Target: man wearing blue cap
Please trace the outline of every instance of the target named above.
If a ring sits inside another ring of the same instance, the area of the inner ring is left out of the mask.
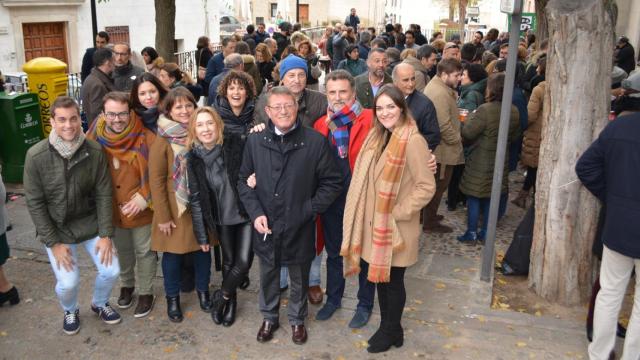
[[[327,100],[325,95],[317,91],[306,89],[307,71],[308,71],[307,62],[303,59],[295,55],[289,55],[279,63],[280,84],[290,90],[296,98],[298,106],[298,116],[304,126],[312,127],[316,119],[326,114],[327,104]],[[262,94],[258,99],[255,110],[256,116],[256,121],[266,124],[268,117],[264,109],[266,105],[266,94]]]

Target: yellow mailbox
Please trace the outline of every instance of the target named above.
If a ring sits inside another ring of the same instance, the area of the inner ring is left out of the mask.
[[[40,57],[31,60],[23,65],[23,71],[27,73],[29,91],[36,94],[39,99],[42,128],[44,136],[48,136],[51,130],[50,117],[50,108],[53,102],[57,97],[66,95],[68,83],[67,68],[67,64],[57,59],[49,57]]]

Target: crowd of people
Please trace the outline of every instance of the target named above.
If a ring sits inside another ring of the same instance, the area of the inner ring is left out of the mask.
[[[358,275],[358,304],[348,327],[361,328],[369,322],[377,290],[381,319],[378,329],[369,340],[368,352],[383,352],[403,344],[402,316],[406,298],[404,271],[419,260],[418,242],[422,233],[451,233],[446,214],[437,214],[445,191],[448,211],[464,205],[467,210],[467,230],[456,238],[467,245],[485,242],[508,51],[508,34],[492,30],[474,33],[471,41],[464,44],[456,33],[447,40],[438,32],[428,41],[416,23],[404,31],[400,24],[388,24],[379,35],[374,28],[362,28],[354,8],[344,22],[329,27],[317,44],[287,21],[279,23],[279,31],[270,36],[263,24],[248,25],[246,35],[222,38],[221,51],[213,54],[208,37],[199,38],[196,51],[197,80],[175,63],[165,62],[151,46],[142,50],[143,67],[134,65],[131,47],[123,42],[110,45],[108,33],[100,32],[83,60],[82,110],[73,99],[59,96],[51,106],[52,134],[27,152],[24,175],[25,199],[39,238],[45,246],[57,281],[55,289],[64,312],[63,332],[74,335],[80,328],[78,297],[79,288],[78,247],[84,247],[98,270],[90,308],[107,324],[119,323],[122,317],[116,310],[136,305],[134,317],[148,316],[156,301],[153,282],[160,253],[168,320],[183,321],[180,293],[196,291],[200,307],[217,325],[233,326],[238,307],[237,291],[250,286],[248,274],[256,254],[259,265],[259,309],[264,319],[256,337],[259,342],[270,341],[278,327],[282,293],[288,289],[288,317],[293,343],[305,344],[308,304],[323,304],[314,318],[326,322],[341,306],[347,276]],[[519,40],[516,71],[506,158],[499,217],[504,215],[509,204],[507,175],[521,164],[527,173],[522,189],[512,204],[524,208],[534,192],[543,122],[547,40],[538,43],[532,33]],[[212,255],[220,248],[222,277],[221,288],[210,294]],[[0,302],[18,303],[18,293],[5,279],[0,266]],[[326,292],[320,286],[323,251],[326,255]],[[119,277],[121,290],[114,305],[108,299]],[[81,112],[90,126],[83,133]]]

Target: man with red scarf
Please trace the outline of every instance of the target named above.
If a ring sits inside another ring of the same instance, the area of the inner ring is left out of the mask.
[[[119,308],[129,308],[133,303],[133,295],[136,284],[135,268],[137,263],[138,291],[138,299],[134,317],[140,318],[149,314],[153,307],[154,299],[152,288],[153,279],[156,273],[157,260],[156,253],[151,250],[151,225],[153,213],[149,206],[151,200],[148,171],[148,161],[149,149],[156,135],[144,126],[139,118],[133,116],[129,106],[129,95],[122,92],[109,92],[103,98],[104,110],[98,117],[88,135],[90,139],[95,140],[101,145],[106,156],[112,180],[113,200],[113,222],[115,229],[113,240],[119,256],[121,270],[120,275],[121,284],[120,295],[117,302]]]
[[[327,300],[325,304],[318,312],[316,316],[317,320],[328,320],[340,306],[345,287],[345,280],[343,276],[342,258],[339,254],[342,241],[342,225],[345,201],[357,155],[371,127],[373,116],[372,110],[363,108],[356,98],[356,88],[354,76],[343,70],[336,70],[326,75],[326,91],[328,103],[327,113],[314,122],[314,128],[329,139],[332,155],[342,174],[343,182],[343,191],[321,217],[323,239],[327,253],[327,283],[326,288]],[[367,270],[360,272],[357,311],[349,324],[350,328],[361,328],[368,322],[373,306],[375,291],[375,285],[366,280]]]

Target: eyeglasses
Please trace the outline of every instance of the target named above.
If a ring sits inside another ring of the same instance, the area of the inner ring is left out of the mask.
[[[118,113],[110,112],[105,112],[105,117],[109,120],[115,120],[117,116],[120,120],[125,120],[129,119],[130,115],[130,113],[128,112],[122,112]]]
[[[267,106],[272,110],[277,112],[281,112],[286,109],[287,111],[291,111],[295,106],[295,104],[291,103],[287,104],[281,104],[273,106]]]
[[[452,44],[445,46],[444,50],[450,49],[454,48],[457,49],[460,47],[456,44]]]
[[[113,52],[114,56],[118,56],[125,57],[129,55],[129,53],[123,53],[117,52]]]

